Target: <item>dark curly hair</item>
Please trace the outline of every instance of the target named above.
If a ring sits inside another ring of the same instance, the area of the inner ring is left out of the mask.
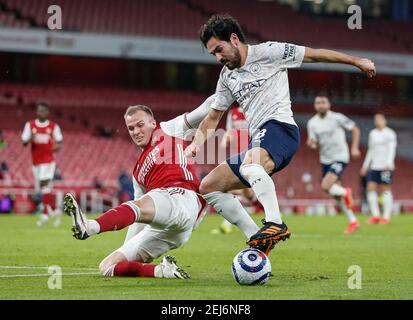
[[[207,22],[207,23],[202,26],[199,31],[199,35],[200,39],[205,47],[208,41],[213,37],[223,41],[229,41],[232,33],[236,34],[241,42],[245,44],[245,36],[237,20],[231,16],[226,14],[222,15],[216,14],[211,17]]]

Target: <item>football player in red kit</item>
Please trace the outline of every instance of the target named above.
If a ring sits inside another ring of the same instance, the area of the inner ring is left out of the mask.
[[[63,138],[61,130],[58,124],[48,119],[49,115],[49,107],[45,102],[37,103],[36,119],[26,122],[22,135],[22,141],[24,146],[31,145],[31,149],[33,166],[32,169],[35,180],[35,185],[36,191],[41,193],[41,200],[43,209],[43,213],[37,223],[39,227],[43,226],[48,220],[50,216],[54,216],[56,220],[53,225],[58,226],[60,223],[60,214],[56,211],[55,200],[52,191],[52,182],[56,166],[54,159],[54,152],[61,150]]]
[[[128,232],[124,244],[104,259],[99,266],[100,273],[104,276],[156,277],[165,278],[189,278],[188,274],[176,265],[176,260],[170,256],[165,256],[159,265],[148,263],[172,249],[178,248],[188,241],[194,229],[204,217],[206,201],[198,193],[199,182],[196,176],[193,165],[189,164],[184,154],[185,142],[180,138],[179,127],[188,123],[187,115],[182,115],[171,121],[163,122],[158,125],[150,108],[142,105],[128,107],[124,117],[126,126],[133,142],[137,145],[142,152],[133,170],[134,200],[126,202],[106,212],[95,220],[87,219],[77,203],[74,195],[66,194],[64,201],[64,211],[72,217],[74,237],[82,240],[94,235],[105,232],[119,230],[129,226]],[[200,122],[207,112],[207,107],[197,116]]]

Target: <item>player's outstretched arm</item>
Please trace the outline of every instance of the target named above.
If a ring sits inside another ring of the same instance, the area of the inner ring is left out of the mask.
[[[325,49],[314,49],[306,46],[303,62],[316,62],[339,63],[353,65],[359,69],[363,72],[370,78],[376,75],[376,69],[373,61],[369,59],[348,55],[337,51]]]
[[[160,123],[162,130],[171,136],[186,140],[190,136],[192,136],[191,132],[198,127],[201,122],[207,115],[209,111],[211,104],[215,101],[214,94],[205,100],[202,104],[195,109],[190,112],[187,112],[178,116],[171,120]]]
[[[208,113],[206,117],[202,121],[199,126],[197,130],[193,141],[185,150],[185,155],[188,157],[195,157],[203,143],[214,133],[216,128],[224,113],[224,111],[217,110],[211,108]]]

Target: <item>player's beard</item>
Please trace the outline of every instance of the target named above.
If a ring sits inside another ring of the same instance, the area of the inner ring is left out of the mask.
[[[241,66],[241,56],[238,48],[237,48],[231,44],[232,52],[231,57],[227,59],[221,59],[221,63],[222,63],[230,70],[231,70],[242,67]]]

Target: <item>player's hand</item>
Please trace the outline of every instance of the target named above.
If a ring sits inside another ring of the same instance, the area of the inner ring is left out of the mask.
[[[376,70],[374,62],[369,59],[365,58],[359,58],[356,63],[356,66],[370,78],[374,77],[376,74]]]
[[[361,168],[360,172],[360,176],[364,177],[365,176],[367,175],[367,169],[365,168]]]
[[[313,141],[315,140],[309,138],[306,143],[308,147],[309,147],[314,150],[317,149],[317,145],[316,141]]]
[[[360,150],[358,149],[360,148],[352,148],[351,151],[351,155],[354,160],[356,160],[360,158],[361,154]]]
[[[191,158],[196,156],[200,149],[200,148],[192,143],[185,149],[185,151],[184,152],[186,157]]]

